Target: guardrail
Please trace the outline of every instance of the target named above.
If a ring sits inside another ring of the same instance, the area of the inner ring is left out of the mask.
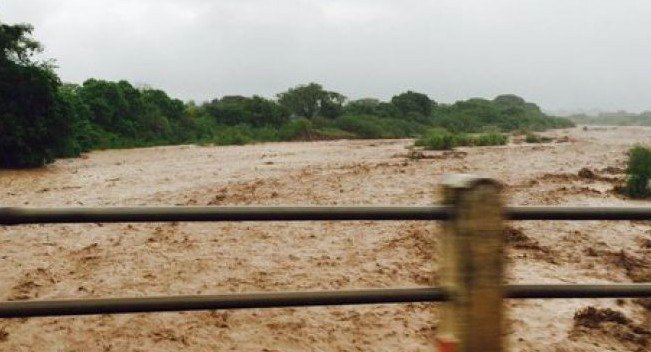
[[[501,351],[502,300],[534,298],[598,298],[651,297],[651,283],[582,285],[501,285],[503,265],[503,220],[651,220],[651,207],[503,207],[499,196],[500,186],[493,180],[456,175],[444,183],[445,203],[441,206],[417,207],[134,207],[108,208],[0,208],[0,225],[68,223],[149,222],[182,221],[344,221],[364,220],[383,221],[410,220],[445,220],[443,264],[443,283],[442,287],[312,292],[290,292],[154,297],[59,300],[0,301],[0,318],[39,317],[58,315],[79,315],[254,308],[421,302],[448,302],[437,341],[440,351]]]
[[[38,224],[55,223],[115,223],[138,222],[210,222],[233,221],[355,221],[448,220],[454,217],[454,207],[450,206],[309,206],[301,207],[267,206],[211,207],[192,206],[190,207],[160,207],[44,208],[5,207],[0,209],[0,225]],[[519,207],[504,207],[502,216],[507,220],[651,220],[651,207],[563,207],[541,206],[523,206]]]

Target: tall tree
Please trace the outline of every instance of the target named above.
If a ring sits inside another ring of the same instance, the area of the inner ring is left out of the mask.
[[[37,62],[32,56],[42,50],[40,44],[31,38],[32,26],[24,24],[8,25],[0,22],[0,167],[29,167],[42,165],[51,161],[58,156],[71,154],[73,130],[72,115],[68,114],[71,108],[70,104],[58,90],[61,83],[48,62]]]
[[[254,95],[253,97],[235,96],[225,96],[220,99],[215,99],[209,103],[205,103],[203,107],[208,114],[215,118],[216,122],[227,125],[232,125],[245,124],[256,127],[267,126],[273,126],[277,127],[288,121],[289,115],[289,111],[273,101]]]
[[[287,109],[297,116],[312,118],[318,116],[322,116],[330,118],[334,118],[341,115],[346,97],[339,93],[331,91],[324,90],[320,84],[314,83],[308,83],[310,84],[297,86],[277,95],[279,104]]]
[[[411,91],[408,91],[392,97],[391,102],[399,110],[404,114],[417,113],[426,116],[430,115],[433,107],[436,103],[432,100],[425,94],[415,92]]]

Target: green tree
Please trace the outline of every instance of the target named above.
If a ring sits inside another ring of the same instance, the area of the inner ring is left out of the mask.
[[[500,105],[507,106],[524,106],[527,102],[522,98],[516,95],[512,94],[502,94],[504,95],[500,95],[493,99],[493,102]]]
[[[651,178],[651,150],[647,148],[637,145],[629,151],[629,157],[627,171],[628,176],[625,191],[630,197],[637,198],[643,198],[648,197],[651,193],[649,189],[649,181]]]
[[[246,124],[255,127],[271,126],[278,127],[288,121],[289,117],[289,111],[273,101],[257,96],[250,97],[238,96],[225,96],[220,99],[216,99],[204,105],[206,112],[215,118],[218,123],[228,125]]]
[[[293,114],[300,117],[313,118],[319,116],[331,118],[335,118],[341,115],[343,111],[343,107],[346,97],[339,93],[331,91],[324,90],[320,84],[314,83],[308,83],[310,84],[297,86],[277,95],[279,104],[287,109]]]
[[[71,138],[67,139],[66,144],[59,156],[68,157],[72,157],[78,155],[82,152],[88,151],[95,147],[96,143],[96,132],[91,124],[89,119],[90,111],[80,98],[78,94],[79,86],[75,84],[64,84],[58,89],[58,94],[61,100],[66,103],[59,105],[60,114],[70,117],[72,133]]]
[[[197,119],[191,116],[184,103],[180,100],[171,98],[162,90],[149,88],[136,88],[127,81],[120,81],[116,82],[93,79],[89,79],[74,91],[82,102],[82,109],[86,110],[97,137],[96,142],[96,147],[129,147],[188,142],[198,137],[198,124]]]
[[[346,104],[343,111],[347,114],[360,115],[376,115],[378,112],[378,108],[381,103],[380,100],[373,98],[364,98],[351,101]]]
[[[57,156],[73,154],[76,152],[73,147],[73,116],[67,113],[72,109],[69,101],[57,91],[61,84],[50,63],[34,61],[33,55],[41,50],[41,45],[31,38],[32,27],[26,24],[8,25],[0,22],[0,167],[30,167],[39,166],[52,161]]]
[[[432,113],[432,108],[437,104],[429,98],[426,94],[419,93],[411,91],[408,91],[392,97],[391,102],[402,114],[416,113],[424,116],[428,116]]]
[[[126,81],[113,82],[94,79],[86,80],[79,91],[79,95],[90,111],[90,118],[91,122],[106,131],[131,138],[136,138],[138,131],[138,118],[144,114],[145,107],[141,99],[139,91]]]

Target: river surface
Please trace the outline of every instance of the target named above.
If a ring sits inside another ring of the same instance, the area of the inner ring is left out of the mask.
[[[441,202],[440,181],[448,173],[474,173],[495,178],[504,184],[504,201],[511,205],[651,205],[647,202],[623,199],[612,189],[623,180],[627,149],[636,143],[651,142],[651,129],[635,127],[589,127],[548,132],[556,141],[542,144],[513,143],[502,147],[461,148],[454,152],[426,152],[421,160],[407,157],[412,140],[378,140],[277,143],[225,147],[183,146],[92,152],[80,158],[60,160],[42,169],[0,171],[0,204],[4,206],[64,207],[71,206],[204,205],[429,205]],[[300,223],[207,223],[40,225],[0,227],[0,297],[6,300],[193,294],[295,290],[324,290],[438,285],[440,226],[430,222],[304,222]],[[384,305],[97,316],[0,320],[0,351],[434,351],[434,339],[440,315],[438,304]],[[651,281],[651,226],[646,222],[556,222],[521,222],[509,224],[508,279],[510,283],[590,283]],[[513,351],[643,351],[651,345],[651,338],[642,332],[650,327],[649,311],[634,300],[545,300],[509,301],[507,339]],[[574,312],[588,306],[618,310],[631,320],[629,324],[606,323],[593,329],[574,326]]]

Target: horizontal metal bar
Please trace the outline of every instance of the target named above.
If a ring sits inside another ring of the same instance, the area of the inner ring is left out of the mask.
[[[632,284],[557,284],[505,285],[505,294],[506,298],[519,299],[536,299],[540,298],[545,299],[570,298],[630,298],[651,297],[651,283],[636,283]]]
[[[155,297],[56,300],[41,300],[0,302],[0,318],[44,317],[50,316],[136,313],[228,309],[293,307],[337,305],[381,304],[419,302],[439,302],[448,300],[448,295],[443,288],[409,288],[407,289],[386,289],[339,291],[262,293]],[[622,298],[651,297],[651,284],[547,285],[505,285],[505,297],[516,299],[561,298]]]
[[[505,217],[510,220],[651,220],[651,207],[569,207],[547,206],[525,206],[521,207],[505,207]]]
[[[241,207],[126,207],[104,208],[0,208],[0,224],[55,223],[124,222],[202,221],[299,221],[322,220],[444,220],[449,218],[449,208],[443,207],[385,207],[379,206],[345,207],[254,207],[245,206]]]
[[[127,298],[85,299],[41,301],[18,301],[0,302],[0,318],[10,318],[40,316],[79,315],[156,312],[225,309],[293,307],[310,306],[400,303],[413,302],[434,302],[444,300],[446,296],[441,288],[415,288],[411,289],[387,289],[336,291],[260,293],[240,294],[208,295],[157,297]]]
[[[307,221],[340,220],[447,220],[453,216],[452,208],[442,206],[365,206],[343,207],[263,207],[123,207],[89,208],[0,208],[0,224],[6,225],[53,223],[86,223],[139,222],[200,221]],[[505,218],[512,220],[651,220],[651,207],[506,207]]]

